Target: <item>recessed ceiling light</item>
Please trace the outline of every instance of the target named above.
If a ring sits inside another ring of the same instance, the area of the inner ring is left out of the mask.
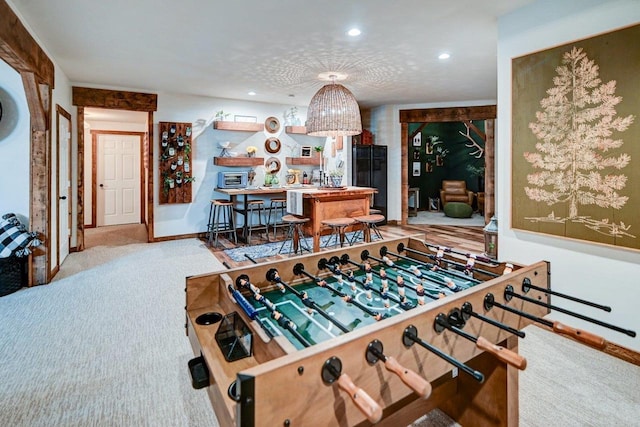
[[[252,91],[248,92],[248,95],[253,96],[257,95],[256,94],[256,92]]]
[[[361,34],[361,30],[360,30],[356,28],[351,28],[347,33],[348,35],[353,37],[358,36]]]
[[[441,53],[438,58],[442,60],[447,59],[451,58],[449,53]]]

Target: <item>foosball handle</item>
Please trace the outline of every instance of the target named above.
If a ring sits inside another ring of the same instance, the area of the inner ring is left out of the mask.
[[[377,423],[382,417],[382,408],[363,390],[355,385],[351,379],[347,374],[343,373],[339,377],[337,381],[340,388],[349,394],[352,400],[360,410],[367,418],[372,423]]]
[[[604,338],[595,334],[582,330],[571,327],[556,321],[554,321],[552,327],[553,331],[558,333],[567,335],[579,341],[598,349],[602,349],[606,346],[606,342]]]
[[[391,356],[386,357],[385,365],[386,369],[394,373],[399,376],[401,380],[417,394],[421,397],[425,399],[429,397],[432,391],[431,384],[425,379],[419,375],[414,371],[408,369],[399,364],[396,359]]]
[[[493,354],[496,358],[520,370],[525,370],[527,363],[526,358],[517,353],[502,346],[492,343],[484,337],[479,336],[476,343],[478,348]]]

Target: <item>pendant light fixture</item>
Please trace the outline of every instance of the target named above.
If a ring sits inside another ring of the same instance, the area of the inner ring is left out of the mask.
[[[308,135],[333,137],[342,136],[352,136],[362,133],[362,125],[360,112],[358,104],[353,94],[344,85],[335,82],[337,80],[346,78],[335,73],[325,74],[324,78],[329,78],[332,82],[325,85],[315,94],[311,100],[307,111],[306,130]],[[319,76],[323,79],[323,74]]]

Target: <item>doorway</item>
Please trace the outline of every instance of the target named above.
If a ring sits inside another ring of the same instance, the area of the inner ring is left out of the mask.
[[[95,221],[91,221],[98,227],[115,225],[134,224],[143,222],[141,215],[143,209],[144,199],[140,197],[143,192],[141,176],[141,151],[143,135],[139,133],[92,131],[94,162],[95,167],[93,172],[95,177],[92,181],[93,193],[95,200]]]
[[[69,254],[71,247],[72,211],[71,170],[72,165],[71,156],[71,114],[58,105],[56,105],[56,121],[57,125],[56,140],[56,169],[58,172],[56,187],[56,216],[58,223],[56,230],[56,265],[54,271],[58,268]]]

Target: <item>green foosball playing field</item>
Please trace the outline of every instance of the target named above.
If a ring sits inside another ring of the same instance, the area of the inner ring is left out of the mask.
[[[376,322],[473,286],[481,282],[458,271],[441,270],[433,271],[427,266],[406,260],[390,261],[385,257],[387,264],[371,265],[366,261],[362,264],[350,262],[340,263],[336,257],[326,263],[326,268],[333,274],[320,278],[306,274],[309,280],[294,287],[272,280],[280,289],[260,293],[257,287],[251,285],[253,296],[247,298],[258,312],[257,319],[272,336],[284,335],[298,349],[322,342],[356,329]],[[254,282],[260,278],[249,278]]]

